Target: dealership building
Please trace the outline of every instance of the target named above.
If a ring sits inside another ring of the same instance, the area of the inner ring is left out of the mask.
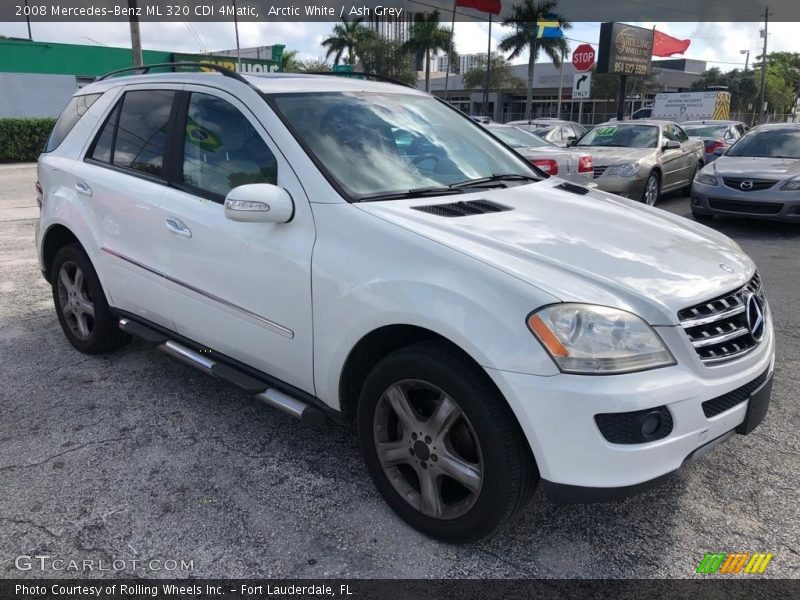
[[[599,123],[616,115],[616,88],[608,98],[596,96],[581,102],[572,100],[573,77],[577,72],[570,62],[565,62],[562,69],[551,63],[537,63],[534,72],[533,99],[533,117],[557,117],[559,107],[559,89],[561,93],[561,118],[577,121],[580,111],[583,123]],[[626,114],[652,103],[656,93],[689,91],[693,82],[697,81],[706,69],[706,61],[686,59],[668,59],[651,62],[653,75],[646,89],[642,78],[630,77]],[[527,80],[527,64],[512,65],[513,74],[524,83],[520,88],[511,90],[490,90],[487,114],[494,120],[500,122],[523,119],[527,94],[524,84]],[[445,93],[445,72],[431,73],[431,93],[442,98],[446,98],[465,113],[477,115],[483,114],[483,89],[469,90],[464,89],[462,74],[450,74],[447,80],[447,93]],[[420,81],[417,88],[424,89],[424,81]]]
[[[0,38],[0,117],[53,117],[58,115],[75,90],[93,81],[96,77],[117,69],[131,67],[132,57],[130,48],[37,42],[21,39]],[[239,71],[239,61],[236,57],[236,51],[226,51],[210,54],[188,54],[149,50],[143,50],[143,63],[150,64],[184,61],[213,62]],[[274,45],[265,47],[241,49],[241,70],[247,72],[278,71],[280,67],[284,45]]]

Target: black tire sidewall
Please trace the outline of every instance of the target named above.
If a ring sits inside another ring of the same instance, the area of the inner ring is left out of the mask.
[[[485,537],[511,516],[515,510],[520,483],[519,462],[526,459],[532,461],[532,457],[525,456],[527,449],[518,425],[505,401],[496,390],[484,380],[485,374],[477,374],[473,365],[445,356],[438,360],[433,356],[408,349],[396,352],[379,363],[368,376],[363,386],[358,407],[358,433],[363,455],[369,471],[378,489],[397,514],[415,528],[433,537],[456,543],[468,542]],[[475,504],[465,515],[451,520],[440,520],[424,515],[406,502],[394,488],[382,468],[374,448],[373,425],[374,413],[380,397],[389,386],[403,379],[417,379],[429,382],[446,392],[459,406],[466,416],[479,441],[483,463],[483,479],[481,491]]]
[[[66,245],[59,250],[54,258],[50,275],[54,303],[59,322],[64,333],[71,344],[81,352],[91,354],[113,349],[124,341],[118,326],[118,321],[111,312],[103,289],[96,272],[89,258],[81,248],[75,245]],[[73,262],[81,269],[92,297],[95,312],[94,319],[94,328],[88,339],[82,340],[75,336],[67,324],[58,297],[58,279],[60,268],[66,262]]]

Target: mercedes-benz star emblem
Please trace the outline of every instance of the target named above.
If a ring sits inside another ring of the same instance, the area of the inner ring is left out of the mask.
[[[754,184],[753,181],[749,180],[745,180],[740,183],[740,189],[747,191],[752,189]]]
[[[728,265],[724,263],[720,263],[719,266],[721,269],[729,273],[734,273],[734,269]]]
[[[745,307],[746,321],[749,332],[755,342],[760,342],[764,337],[766,328],[765,328],[764,305],[762,299],[752,292],[746,292],[742,297]]]

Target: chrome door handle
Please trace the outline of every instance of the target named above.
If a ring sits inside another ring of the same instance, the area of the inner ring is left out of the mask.
[[[191,230],[182,222],[178,219],[170,219],[165,220],[165,225],[168,230],[173,233],[186,237],[192,237]]]
[[[92,191],[90,187],[85,182],[79,181],[75,183],[74,187],[78,193],[85,196],[90,197],[92,196]]]

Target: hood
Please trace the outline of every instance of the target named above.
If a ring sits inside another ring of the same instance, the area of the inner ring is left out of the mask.
[[[541,182],[505,189],[496,189],[464,195],[355,204],[357,208],[481,261],[524,281],[563,301],[587,302],[616,307],[636,313],[653,325],[676,325],[678,310],[744,285],[754,273],[755,265],[732,240],[715,231],[678,216],[593,189],[584,196],[554,188],[564,182],[554,177]],[[509,207],[507,211],[458,217],[447,217],[416,210],[415,206],[446,204],[479,199],[489,200]]]
[[[582,150],[591,155],[595,166],[607,166],[639,161],[653,154],[657,150],[654,148],[625,148],[613,147],[591,146],[575,146],[574,148],[578,150]]]
[[[800,175],[800,159],[757,158],[747,157],[739,157],[723,155],[717,158],[712,164],[714,174],[722,176],[736,176],[758,178],[766,178],[785,179]]]

